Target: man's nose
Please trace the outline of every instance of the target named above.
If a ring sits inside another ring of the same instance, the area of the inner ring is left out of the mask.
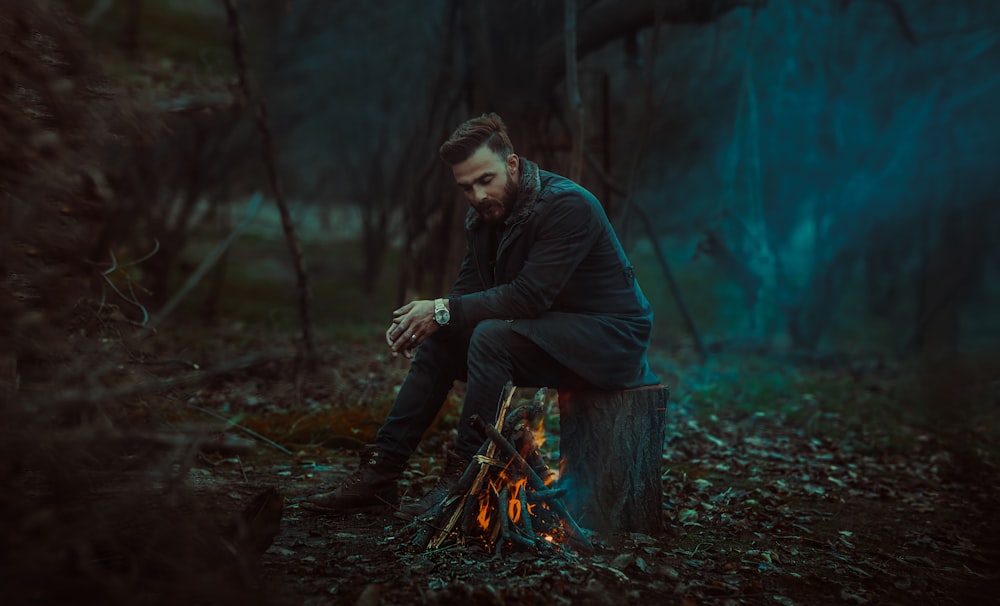
[[[484,200],[488,197],[486,191],[485,187],[481,186],[474,186],[473,193],[475,201],[480,202]]]

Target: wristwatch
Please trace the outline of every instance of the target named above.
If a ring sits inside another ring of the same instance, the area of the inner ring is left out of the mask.
[[[450,318],[450,313],[448,309],[445,305],[445,302],[443,298],[439,298],[434,301],[434,320],[441,326],[445,326],[449,324]]]

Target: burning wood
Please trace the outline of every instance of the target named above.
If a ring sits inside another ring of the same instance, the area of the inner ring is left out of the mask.
[[[504,549],[558,550],[568,547],[587,553],[594,551],[591,543],[562,503],[563,489],[551,487],[557,475],[547,464],[540,451],[536,430],[543,409],[537,403],[523,406],[507,413],[515,389],[508,383],[500,409],[497,428],[474,416],[470,424],[484,435],[485,441],[450,495],[414,521],[416,532],[411,544],[418,550],[436,549],[450,540],[462,543],[478,543],[498,554]]]

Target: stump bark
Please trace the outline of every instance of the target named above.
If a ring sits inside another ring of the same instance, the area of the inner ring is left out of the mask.
[[[663,384],[621,391],[586,391],[560,394],[560,445],[561,485],[569,488],[566,506],[582,526],[602,533],[637,532],[655,534],[663,530],[661,470],[666,420],[666,406],[671,392]]]

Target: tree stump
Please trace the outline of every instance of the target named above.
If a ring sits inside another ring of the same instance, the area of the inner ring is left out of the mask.
[[[663,531],[661,467],[665,435],[666,407],[671,392],[663,384],[620,391],[592,391],[560,393],[560,451],[561,485],[568,488],[566,506],[582,526],[602,533],[635,532],[653,534]]]

